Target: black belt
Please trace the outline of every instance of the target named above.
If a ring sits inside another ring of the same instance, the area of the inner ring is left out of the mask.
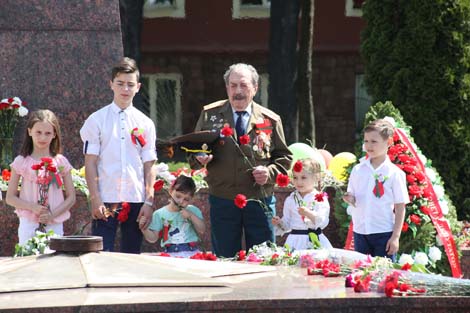
[[[296,229],[292,229],[290,234],[297,235],[308,235],[310,233],[315,233],[318,237],[322,232],[321,228],[316,228],[318,229],[301,229],[303,230]]]

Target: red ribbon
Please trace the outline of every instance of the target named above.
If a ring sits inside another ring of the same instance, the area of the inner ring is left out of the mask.
[[[432,221],[446,252],[451,269],[453,277],[461,278],[462,274],[458,254],[453,236],[449,226],[446,220],[443,216],[442,211],[431,181],[427,175],[424,176],[431,195],[429,206],[430,211],[429,215]],[[395,131],[399,134],[400,138],[407,146],[417,160],[417,165],[423,172],[425,175],[425,167],[424,165],[418,156],[407,136],[402,130],[397,128]]]
[[[380,198],[384,195],[384,191],[383,182],[379,181],[376,177],[375,181],[375,185],[373,189],[373,191],[374,195],[378,198]]]
[[[139,133],[139,129],[138,128],[134,128],[131,135],[131,139],[133,144],[136,145],[137,143],[138,142],[141,147],[144,147],[146,143],[146,141],[143,135]]]

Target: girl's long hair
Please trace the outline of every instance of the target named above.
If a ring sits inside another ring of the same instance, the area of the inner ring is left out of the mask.
[[[28,120],[26,125],[27,129],[32,129],[34,125],[38,122],[46,122],[52,125],[54,130],[55,136],[52,140],[49,147],[50,149],[50,153],[53,157],[62,152],[61,137],[60,125],[58,119],[54,113],[49,110],[46,109],[42,110],[38,110],[31,113]],[[26,129],[22,146],[20,151],[20,155],[24,157],[31,155],[33,151],[34,147],[32,138]]]

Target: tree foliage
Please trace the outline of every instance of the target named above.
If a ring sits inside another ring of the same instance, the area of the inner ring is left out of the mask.
[[[362,36],[362,53],[365,65],[365,80],[368,91],[375,101],[391,100],[400,111],[408,124],[413,126],[412,134],[417,144],[426,156],[430,157],[444,179],[446,188],[458,209],[459,217],[470,218],[470,189],[465,186],[470,179],[470,107],[470,0],[368,0],[363,7],[363,16],[367,24]]]

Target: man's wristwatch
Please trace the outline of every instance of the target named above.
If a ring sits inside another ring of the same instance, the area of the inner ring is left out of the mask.
[[[151,207],[153,206],[153,202],[147,200],[143,202],[145,203],[143,204],[145,204]]]

